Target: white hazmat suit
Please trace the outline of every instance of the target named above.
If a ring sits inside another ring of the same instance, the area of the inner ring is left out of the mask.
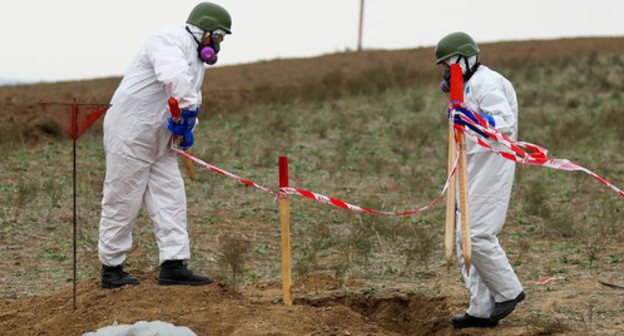
[[[166,260],[180,260],[191,259],[187,229],[187,215],[184,183],[178,167],[176,154],[170,149],[172,134],[167,127],[169,112],[166,107],[168,98],[173,95],[178,101],[181,109],[195,109],[201,105],[201,87],[204,75],[204,64],[198,56],[196,42],[183,25],[166,30],[150,38],[142,47],[132,62],[114,95],[104,121],[104,145],[106,156],[106,176],[104,181],[101,220],[99,226],[99,259],[104,266],[116,266],[122,264],[131,248],[133,224],[143,203],[154,225],[154,231],[159,250],[160,264]],[[202,32],[198,27],[188,25],[195,36],[201,39]]]
[[[523,290],[522,286],[511,266],[497,238],[504,224],[515,174],[515,163],[499,156],[468,138],[466,144],[468,172],[468,186],[472,252],[470,274],[466,273],[460,246],[461,228],[461,218],[457,215],[457,250],[465,283],[471,294],[470,306],[466,312],[471,316],[481,318],[489,318],[496,302],[503,302],[515,299]],[[517,140],[518,126],[518,105],[515,91],[511,83],[501,75],[481,64],[465,85],[464,101],[468,108],[475,112],[492,116],[495,122],[495,127],[513,140]],[[504,147],[491,140],[486,140],[489,145],[499,150],[505,151]],[[468,61],[471,68],[476,61],[476,56],[471,56]],[[462,60],[461,64],[464,71],[465,66]],[[455,63],[452,57],[450,63]]]

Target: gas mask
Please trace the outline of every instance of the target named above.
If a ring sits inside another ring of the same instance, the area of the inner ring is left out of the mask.
[[[226,34],[226,32],[220,29],[217,29],[212,32],[205,32],[201,42],[192,33],[187,26],[186,29],[191,35],[197,44],[198,45],[197,50],[199,58],[203,60],[206,64],[211,65],[217,64],[218,57],[217,55],[220,50],[220,44],[223,40]],[[206,39],[210,40],[209,44],[207,45],[203,43]]]
[[[450,79],[451,77],[450,68],[445,68],[443,74],[443,79],[440,84],[440,88],[442,92],[447,93],[451,92],[450,91]]]
[[[467,82],[477,70],[480,65],[477,55],[471,56],[467,58],[463,56],[458,55],[450,57],[447,61],[442,62],[444,66],[443,79],[440,85],[440,89],[445,93],[450,93],[450,78],[451,80],[450,65],[457,63],[462,67],[463,80],[465,84]]]

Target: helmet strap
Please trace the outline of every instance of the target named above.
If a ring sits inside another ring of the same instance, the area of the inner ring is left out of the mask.
[[[189,27],[187,26],[185,26],[186,31],[189,33],[198,45],[199,46],[203,45],[202,44],[197,38],[191,31]]]
[[[469,65],[468,58],[463,56],[462,57],[465,63],[467,69],[463,76],[464,83],[468,82],[469,80],[474,74],[477,70],[480,65],[481,65],[479,61],[478,54],[477,57],[475,64],[471,67],[469,67]]]

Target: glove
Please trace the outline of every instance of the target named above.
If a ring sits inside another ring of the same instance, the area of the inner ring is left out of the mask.
[[[471,111],[464,103],[456,100],[454,100],[451,104],[454,109],[469,118],[473,121],[478,124],[479,122],[477,118],[474,114],[475,112]],[[472,125],[467,123],[461,118],[459,114],[456,114],[454,118],[454,123],[462,126],[466,126],[486,139],[490,137],[485,134]],[[491,126],[495,127],[495,121],[493,117],[486,114],[478,113],[480,117],[486,120]],[[447,111],[447,116],[450,117],[451,107]]]
[[[168,128],[174,135],[178,136],[182,136],[186,137],[187,134],[192,131],[196,123],[197,117],[199,113],[199,107],[194,110],[184,109],[181,112],[181,121],[175,122],[172,117],[168,117]]]
[[[179,148],[180,147],[184,150],[186,150],[190,148],[194,143],[194,136],[192,131],[189,131],[184,135],[182,140],[179,144]]]

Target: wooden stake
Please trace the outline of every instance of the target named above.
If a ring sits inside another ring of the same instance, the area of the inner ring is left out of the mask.
[[[458,140],[460,149],[458,166],[459,172],[459,185],[461,216],[461,230],[462,238],[461,236],[462,249],[465,267],[468,274],[470,273],[471,255],[471,246],[469,206],[468,192],[467,171],[467,166],[466,147],[465,138],[462,133],[458,133]]]
[[[456,175],[453,175],[449,183],[447,191],[446,216],[445,247],[445,257],[448,271],[452,262],[453,255],[454,239],[456,212]],[[449,122],[448,165],[447,176],[451,174],[456,158],[456,146],[454,136],[453,122]]]
[[[462,235],[461,239],[462,251],[465,267],[468,274],[470,273],[471,251],[471,245],[469,207],[467,169],[466,146],[464,134],[457,131],[457,137],[459,145],[459,160],[458,164],[460,209],[461,215],[461,231]],[[463,76],[461,68],[459,64],[456,63],[451,65],[451,88],[450,97],[451,101],[457,101],[464,102]]]
[[[283,299],[285,305],[290,306],[292,305],[292,287],[291,264],[290,239],[289,201],[289,198],[283,198],[279,200],[281,231],[281,244],[282,266],[282,277]],[[288,160],[286,156],[281,156],[279,159],[279,170],[280,188],[289,186],[288,169]]]
[[[183,157],[183,161],[188,177],[193,181],[195,181],[196,177],[196,173],[195,168],[193,164],[193,161],[185,157]],[[184,151],[187,153],[190,154],[190,150],[188,149]]]

